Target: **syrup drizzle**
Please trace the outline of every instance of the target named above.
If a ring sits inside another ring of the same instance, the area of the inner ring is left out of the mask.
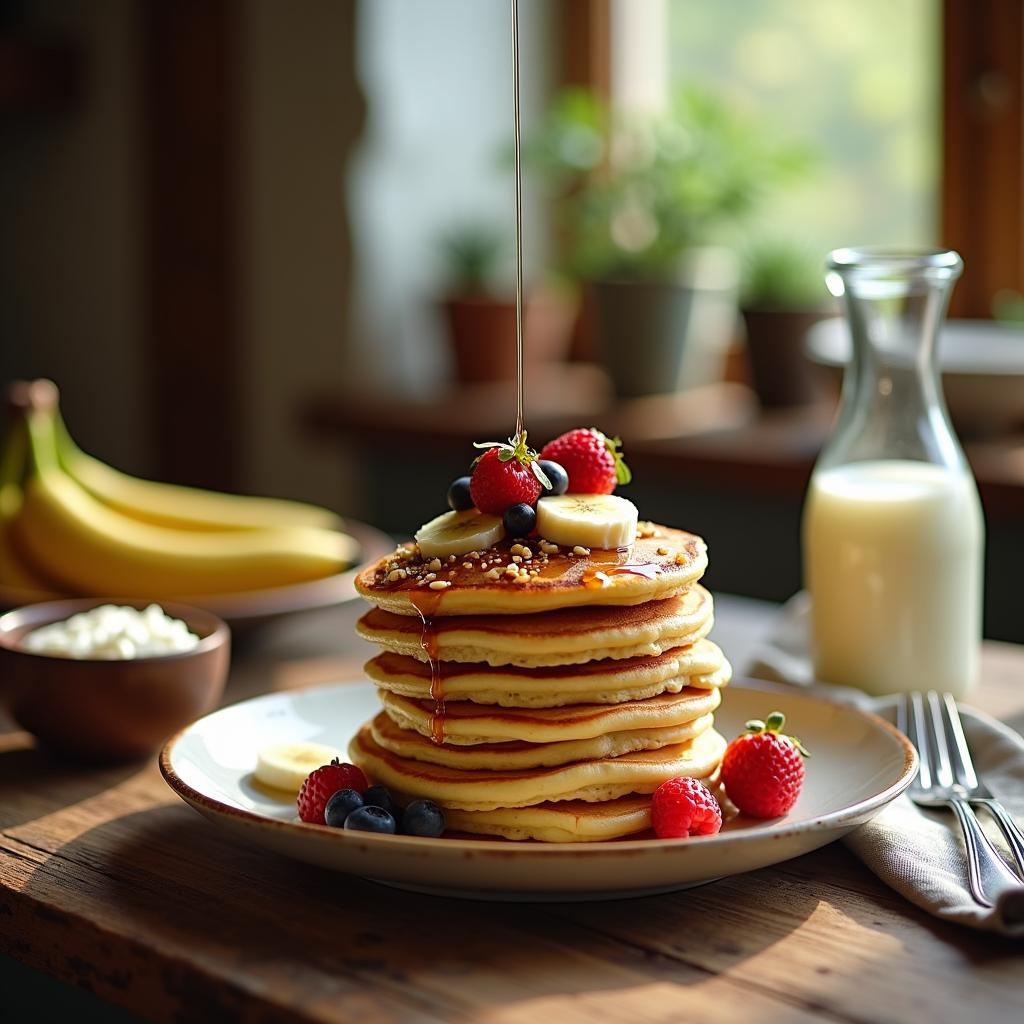
[[[431,675],[429,694],[435,704],[431,718],[431,740],[438,745],[445,743],[445,709],[444,688],[436,627],[434,619],[439,602],[438,595],[419,592],[409,596],[420,617],[422,626],[420,644],[427,657]]]
[[[657,563],[626,563],[605,568],[591,567],[585,570],[582,577],[583,585],[589,589],[600,589],[608,583],[612,577],[622,575],[633,575],[652,580],[662,573],[662,569]]]

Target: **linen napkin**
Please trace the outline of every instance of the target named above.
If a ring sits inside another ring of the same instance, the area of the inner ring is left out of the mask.
[[[950,811],[917,808],[904,793],[878,815],[842,840],[879,878],[911,902],[939,918],[978,929],[1024,938],[1024,884],[1001,891],[993,908],[979,907],[967,887],[966,855],[960,830]],[[894,721],[894,698],[873,698],[856,689],[815,683],[809,652],[810,599],[801,592],[783,607],[777,632],[757,649],[746,674],[758,678],[801,685],[827,700],[858,705]],[[961,707],[961,718],[977,772],[1018,823],[1024,822],[1024,739],[994,719],[968,707]],[[989,827],[988,813],[979,809],[978,816],[997,849],[1007,850],[999,830]],[[996,887],[987,885],[986,891],[992,893]]]

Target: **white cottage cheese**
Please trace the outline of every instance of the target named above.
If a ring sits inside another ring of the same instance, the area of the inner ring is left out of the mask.
[[[193,649],[201,641],[198,636],[190,632],[185,622],[168,616],[158,604],[152,604],[142,611],[130,607],[107,604],[75,615],[63,621],[46,625],[26,635],[22,642],[25,649],[34,653],[84,659],[100,659],[123,660],[177,653]]]

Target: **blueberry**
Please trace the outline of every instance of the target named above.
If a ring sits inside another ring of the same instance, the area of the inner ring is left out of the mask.
[[[352,811],[345,820],[344,825],[345,829],[390,834],[395,834],[397,830],[395,818],[391,813],[377,806],[363,806]]]
[[[401,818],[402,833],[407,835],[436,838],[442,835],[446,825],[444,813],[440,807],[432,801],[427,799],[419,799],[410,803],[406,808]]]
[[[398,816],[398,807],[388,789],[380,784],[366,789],[363,795],[362,800],[364,806],[383,809],[393,816]]]
[[[325,821],[328,826],[338,828],[343,827],[348,816],[351,812],[363,806],[364,802],[362,796],[354,789],[344,789],[335,793],[328,801],[325,807]]]
[[[549,460],[540,460],[538,464],[552,485],[550,490],[544,489],[542,496],[546,495],[555,496],[563,494],[567,491],[569,481],[567,472],[559,463]]]
[[[447,496],[447,501],[450,508],[455,511],[466,510],[473,507],[473,502],[470,492],[470,476],[464,476],[456,479],[449,488]]]
[[[504,513],[503,522],[506,532],[513,537],[526,537],[534,528],[536,521],[536,511],[531,505],[524,503],[518,503],[510,506]]]

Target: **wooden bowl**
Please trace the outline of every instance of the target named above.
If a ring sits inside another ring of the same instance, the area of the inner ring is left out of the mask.
[[[26,606],[0,616],[0,702],[20,726],[36,736],[41,743],[63,753],[94,761],[120,761],[144,757],[159,747],[166,738],[215,707],[225,686],[230,656],[230,632],[225,623],[210,612],[168,602],[162,606],[169,615],[185,621],[191,631],[200,637],[200,643],[190,651],[125,660],[77,659],[28,652],[21,644],[26,633],[108,602],[145,608],[146,602],[85,598],[61,600]]]

